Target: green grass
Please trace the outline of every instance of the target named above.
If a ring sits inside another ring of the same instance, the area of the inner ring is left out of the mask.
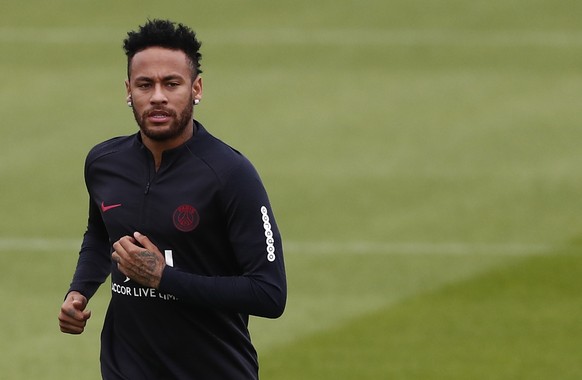
[[[203,42],[204,98],[196,116],[215,134],[245,153],[257,166],[268,189],[285,241],[290,293],[286,314],[279,320],[252,319],[251,328],[260,356],[263,379],[514,379],[581,378],[582,370],[575,351],[582,334],[576,323],[582,315],[575,293],[580,287],[581,198],[580,109],[582,102],[582,28],[579,21],[582,3],[572,0],[463,1],[459,0],[276,1],[167,2],[85,2],[63,0],[48,2],[7,3],[0,15],[0,67],[5,75],[0,88],[2,119],[0,126],[0,256],[5,264],[0,289],[5,305],[0,313],[2,376],[9,379],[97,379],[99,333],[108,298],[106,285],[91,302],[93,317],[85,334],[74,337],[60,334],[55,317],[75,266],[77,247],[85,227],[87,199],[82,176],[84,156],[91,146],[111,136],[133,133],[136,127],[124,99],[125,62],[120,45],[126,31],[150,17],[170,17],[194,26]]]
[[[577,349],[582,331],[578,320],[581,312],[578,290],[582,262],[580,254],[556,253],[522,260],[512,265],[451,284],[434,291],[411,297],[396,307],[390,306],[363,315],[339,326],[310,336],[270,352],[264,357],[263,372],[266,378],[289,379],[304,378],[305,374],[314,379],[514,379],[578,379],[582,370]]]

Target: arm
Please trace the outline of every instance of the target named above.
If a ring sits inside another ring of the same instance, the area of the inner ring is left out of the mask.
[[[227,177],[220,194],[222,212],[225,217],[229,243],[234,251],[234,255],[242,275],[225,277],[211,277],[182,272],[170,267],[165,267],[160,284],[160,290],[190,301],[216,308],[271,318],[279,317],[284,311],[287,294],[286,279],[281,238],[266,191],[256,171],[249,162],[247,160]]]
[[[277,284],[261,277],[248,275],[227,277],[212,277],[196,275],[178,271],[167,266],[163,272],[160,290],[170,293],[181,299],[185,299],[205,306],[223,310],[228,310],[269,318],[278,318],[284,311],[286,300],[286,286]]]
[[[142,285],[158,289],[172,294],[183,300],[195,303],[207,307],[250,314],[270,318],[276,318],[280,316],[284,309],[286,298],[286,288],[284,282],[282,288],[267,279],[263,279],[260,275],[249,275],[224,277],[214,276],[203,276],[179,271],[165,265],[164,259],[158,248],[145,236],[136,231],[133,237],[125,236],[115,243],[112,257],[121,272]]]
[[[86,309],[88,301],[107,277],[110,271],[109,245],[105,228],[98,210],[91,201],[89,209],[89,220],[87,230],[84,237],[73,279],[59,313],[58,317],[60,329],[63,333],[78,334],[83,332],[87,322],[91,315],[90,311]]]
[[[111,262],[109,240],[98,206],[90,199],[88,226],[84,236],[75,272],[68,292],[77,291],[83,295],[88,299],[92,297],[99,287],[106,279],[110,273],[111,269]]]
[[[183,301],[190,302],[201,306],[232,312],[237,312],[271,318],[280,317],[285,307],[287,291],[281,239],[265,190],[254,169],[248,167],[233,174],[222,195],[229,240],[242,274],[238,276],[204,276],[181,271],[165,265],[161,252],[147,237],[137,233],[132,237],[124,237],[114,244],[113,260],[117,262],[121,272],[142,285],[157,288],[162,292],[171,294]]]

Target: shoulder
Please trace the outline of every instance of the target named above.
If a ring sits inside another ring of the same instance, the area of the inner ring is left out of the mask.
[[[253,165],[243,153],[211,134],[199,124],[198,135],[193,139],[190,151],[196,158],[200,160],[213,171],[218,178],[223,182],[232,176],[233,173],[245,173],[255,175],[256,171]]]
[[[91,149],[87,155],[86,160],[86,166],[88,166],[92,163],[99,159],[124,150],[128,149],[133,146],[135,139],[135,135],[129,136],[123,136],[115,137],[100,143],[96,145]]]

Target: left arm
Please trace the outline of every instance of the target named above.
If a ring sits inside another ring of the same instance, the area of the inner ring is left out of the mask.
[[[266,192],[257,174],[252,167],[248,166],[236,171],[230,178],[222,195],[229,239],[242,274],[237,276],[206,276],[184,272],[165,265],[163,256],[158,248],[145,236],[137,233],[132,237],[124,237],[114,244],[114,252],[112,258],[116,261],[121,272],[136,282],[173,295],[184,301],[219,310],[242,313],[270,318],[278,318],[283,312],[286,304],[287,292],[286,278],[281,239]]]
[[[159,249],[150,241],[148,237],[136,232],[133,237],[126,236],[122,238],[113,245],[114,251],[111,257],[117,264],[120,271],[125,275],[144,286],[155,288],[172,294],[181,299],[207,307],[223,310],[241,312],[253,315],[270,318],[277,318],[283,313],[286,301],[286,284],[283,265],[281,256],[280,263],[274,264],[279,268],[272,274],[260,272],[241,276],[203,276],[180,271],[165,265],[165,261]]]

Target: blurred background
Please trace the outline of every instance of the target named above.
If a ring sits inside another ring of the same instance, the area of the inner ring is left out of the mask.
[[[109,295],[107,283],[89,303],[94,314],[84,335],[70,336],[59,333],[56,316],[73,273],[86,220],[88,199],[83,182],[83,161],[90,147],[110,137],[135,133],[137,127],[125,101],[126,62],[121,45],[126,33],[150,18],[169,18],[193,27],[202,41],[204,97],[194,116],[215,135],[243,152],[257,167],[268,190],[284,240],[290,297],[285,315],[277,320],[251,319],[251,329],[260,357],[262,379],[580,379],[582,367],[577,351],[582,337],[580,288],[582,284],[581,154],[582,52],[581,2],[572,0],[468,0],[173,1],[32,1],[2,3],[0,15],[0,113],[0,255],[2,259],[0,329],[0,371],[6,379],[99,379],[99,334]]]

